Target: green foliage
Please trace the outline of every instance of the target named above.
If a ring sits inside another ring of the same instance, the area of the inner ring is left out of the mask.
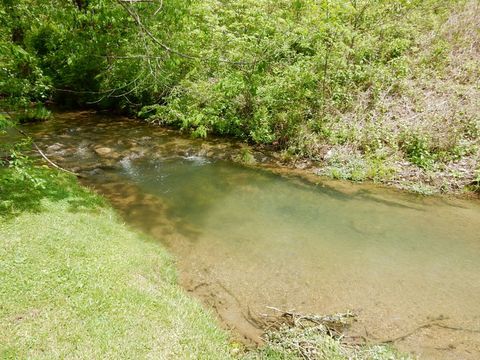
[[[1,168],[8,168],[10,171],[0,174],[0,190],[8,194],[8,190],[4,189],[5,184],[9,182],[20,182],[28,189],[32,190],[37,189],[44,189],[46,182],[43,176],[39,176],[41,170],[35,167],[31,159],[25,155],[25,150],[31,146],[31,140],[23,137],[19,140],[11,139],[7,138],[8,132],[19,122],[26,121],[25,114],[17,115],[13,119],[4,115],[0,114],[0,140],[2,136],[8,141],[0,141],[0,171],[7,171]],[[42,107],[33,111],[28,119],[29,121],[33,118],[37,119],[50,116],[50,112]],[[7,173],[7,178],[3,175]]]
[[[471,184],[470,183],[470,188],[474,191],[478,193],[480,193],[480,167],[478,167],[475,171],[474,178]]]
[[[249,150],[248,148],[243,148],[240,152],[237,159],[234,159],[237,161],[243,164],[248,165],[254,165],[256,162],[256,160],[254,156]]]
[[[83,201],[75,200],[69,200],[68,203],[72,209],[76,209],[80,207],[93,208],[103,205],[103,201],[99,198],[78,187],[75,179],[68,175],[62,173],[56,172],[44,167],[36,167],[32,166],[31,160],[22,155],[14,154],[11,159],[9,168],[0,168],[0,216],[9,217],[17,216],[24,212],[39,212],[43,209],[42,204],[45,201],[56,201],[65,200],[71,197],[81,197]]]
[[[12,146],[14,145],[7,141],[0,141],[0,168],[7,165],[8,163],[10,153]],[[6,115],[0,114],[0,139],[6,136],[8,131],[15,123]]]
[[[407,132],[409,131],[403,133],[401,140],[401,146],[402,150],[406,153],[407,158],[413,163],[424,169],[428,169],[432,167],[434,163],[435,159],[435,155],[432,153],[431,148],[430,140],[429,139],[414,132]]]
[[[334,111],[348,110],[358,93],[370,89],[374,95],[379,88],[390,85],[408,73],[408,55],[416,46],[418,33],[427,29],[447,12],[448,7],[435,1],[394,3],[387,1],[372,3],[367,1],[351,2],[304,1],[293,3],[286,1],[274,2],[264,1],[227,2],[219,6],[214,3],[193,3],[188,10],[191,16],[203,19],[194,34],[208,33],[211,37],[202,50],[202,57],[209,60],[192,66],[191,70],[175,86],[151,114],[151,120],[190,130],[203,135],[209,133],[232,135],[257,143],[272,144],[281,148],[288,148],[294,143],[301,127],[308,123],[320,123]],[[194,43],[190,43],[191,52],[199,47]],[[214,61],[220,58],[230,60],[226,62]]]
[[[385,171],[369,165],[377,152],[387,148],[394,152],[400,149],[409,161],[423,169],[432,169],[439,163],[458,160],[477,151],[478,127],[474,120],[455,125],[461,131],[440,145],[433,136],[413,135],[413,124],[406,134],[393,134],[397,118],[385,116],[394,104],[391,97],[404,96],[405,82],[423,71],[438,72],[448,65],[447,56],[454,46],[449,35],[438,35],[447,18],[463,1],[426,0],[420,1],[360,0],[316,1],[264,0],[218,1],[178,0],[164,1],[160,10],[158,2],[121,3],[117,1],[91,0],[78,7],[73,1],[3,0],[0,4],[1,21],[0,26],[0,97],[2,104],[23,115],[23,120],[49,116],[30,104],[50,101],[69,106],[91,106],[134,114],[153,122],[190,132],[194,137],[204,138],[211,134],[235,137],[254,144],[266,144],[293,157],[320,159],[322,146],[351,146],[365,157],[354,171],[346,169],[336,177],[359,179],[377,177]],[[469,78],[476,78],[477,61],[464,65]],[[426,34],[433,34],[428,49],[424,49]],[[383,117],[393,123],[382,127]]]
[[[43,101],[47,99],[50,86],[48,78],[44,76],[43,70],[39,67],[38,60],[18,45],[4,42],[0,38],[0,52],[2,56],[0,64],[0,99],[2,98],[4,105],[19,105],[27,106],[30,101]]]
[[[14,114],[15,119],[21,124],[30,122],[39,121],[43,121],[47,120],[51,118],[51,111],[46,108],[40,104],[35,105],[37,106],[20,109]]]
[[[0,114],[0,135],[6,131],[6,129],[10,128],[12,125],[12,123],[10,119],[6,116],[2,114]]]
[[[450,9],[440,0],[394,2],[388,1],[298,1],[244,0],[240,2],[191,1],[179,0],[165,2],[159,11],[156,3],[142,3],[129,6],[152,36],[147,36],[118,3],[93,0],[78,8],[71,2],[54,1],[48,4],[33,0],[21,0],[14,7],[10,1],[4,1],[2,12],[6,19],[2,28],[5,33],[3,45],[10,48],[8,77],[15,85],[4,84],[0,92],[37,100],[52,96],[57,100],[75,105],[88,104],[131,110],[158,104],[150,115],[153,120],[191,131],[196,136],[203,137],[210,133],[235,136],[257,143],[272,144],[285,149],[293,141],[301,125],[311,121],[320,121],[334,109],[341,111],[350,108],[357,92],[387,86],[408,72],[407,54],[415,48],[418,34],[430,27]],[[8,40],[8,33],[21,32],[22,36],[12,45]]]
[[[25,188],[32,189],[41,188],[42,190],[45,186],[45,180],[41,177],[37,176],[39,170],[33,167],[31,159],[27,156],[22,153],[18,148],[22,148],[26,145],[23,143],[17,144],[16,143],[15,149],[11,150],[9,158],[7,162],[9,168],[13,169],[13,172],[10,174],[11,178],[0,179],[0,181],[6,182],[11,181],[19,181],[25,184]]]

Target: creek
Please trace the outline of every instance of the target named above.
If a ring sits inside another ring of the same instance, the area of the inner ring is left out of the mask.
[[[62,166],[85,175],[82,182],[105,196],[118,211],[127,223],[165,245],[176,259],[181,285],[217,314],[222,323],[242,338],[258,343],[262,331],[253,320],[273,307],[300,312],[325,314],[352,310],[359,316],[349,333],[376,339],[394,339],[416,331],[394,343],[400,349],[417,353],[422,358],[443,359],[478,359],[480,354],[480,205],[478,201],[419,196],[372,185],[359,185],[302,176],[284,169],[277,169],[270,155],[257,152],[253,154],[259,166],[244,166],[232,160],[240,158],[246,149],[243,144],[220,139],[194,140],[169,130],[128,119],[85,112],[57,113],[53,120],[24,127],[51,159]],[[430,323],[438,325],[420,327]]]

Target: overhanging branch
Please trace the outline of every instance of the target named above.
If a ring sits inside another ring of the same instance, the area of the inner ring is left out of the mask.
[[[159,40],[148,28],[142,21],[139,15],[130,8],[128,4],[140,2],[155,2],[152,0],[116,0],[117,3],[122,6],[129,15],[135,22],[140,29],[156,44],[165,51],[169,53],[173,54],[186,59],[193,60],[208,61],[209,59],[199,56],[187,54],[183,53],[168,46]],[[248,62],[238,61],[232,61],[225,59],[218,59],[219,63],[220,62],[238,65],[244,65],[251,64]],[[160,1],[160,8],[154,13],[156,14],[160,11],[164,1]]]

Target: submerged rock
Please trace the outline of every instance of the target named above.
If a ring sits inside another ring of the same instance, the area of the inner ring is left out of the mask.
[[[55,152],[59,150],[63,147],[64,147],[64,145],[59,143],[55,143],[55,144],[48,146],[47,149],[48,152]]]
[[[94,149],[95,153],[100,156],[104,156],[109,154],[112,153],[113,150],[111,148],[105,147],[99,147]]]
[[[100,168],[95,168],[92,170],[88,171],[88,175],[92,176],[99,175],[103,174],[104,172],[104,170]]]

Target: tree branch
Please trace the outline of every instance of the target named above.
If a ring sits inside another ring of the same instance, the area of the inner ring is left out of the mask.
[[[193,60],[207,61],[210,60],[199,56],[186,54],[171,48],[159,40],[146,26],[142,21],[139,15],[131,9],[128,5],[128,3],[133,3],[141,1],[139,0],[116,0],[117,3],[122,6],[129,15],[135,22],[137,25],[151,40],[165,51],[186,59]],[[232,61],[225,59],[218,59],[219,63],[220,62],[238,65],[245,65],[250,64],[249,62],[239,61]],[[161,10],[162,4],[159,9],[154,13],[157,14]]]

